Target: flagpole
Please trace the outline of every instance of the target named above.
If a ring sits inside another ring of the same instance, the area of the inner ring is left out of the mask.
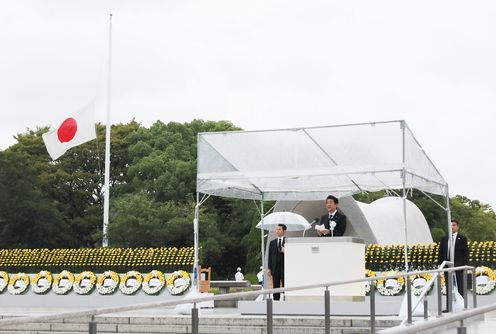
[[[110,183],[110,139],[111,123],[110,119],[111,107],[111,70],[112,48],[112,14],[110,14],[109,19],[109,38],[108,61],[107,101],[107,120],[106,124],[105,157],[104,189],[104,207],[103,230],[102,247],[108,247],[108,235],[109,213],[109,205]]]

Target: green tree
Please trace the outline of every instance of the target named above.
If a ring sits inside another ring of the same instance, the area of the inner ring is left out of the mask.
[[[71,149],[56,161],[51,161],[40,135],[47,131],[46,127],[16,135],[17,143],[10,147],[8,151],[25,155],[33,168],[33,172],[37,177],[39,190],[50,200],[57,209],[64,222],[68,227],[69,238],[75,247],[93,247],[101,244],[101,236],[103,209],[103,183],[105,126],[97,124],[97,139]],[[112,188],[111,192],[125,186],[127,182],[127,169],[130,164],[126,138],[129,133],[135,131],[139,128],[139,124],[133,121],[128,124],[119,124],[112,127],[111,138],[111,170],[110,177]],[[53,235],[54,240],[59,237],[57,235]]]
[[[464,196],[457,195],[450,200],[451,205],[452,217],[460,221],[460,232],[466,235],[469,240],[475,240],[479,241],[490,240],[496,240],[496,216],[492,208],[488,205],[484,204],[477,200],[472,200]]]
[[[230,122],[207,122],[195,120],[190,123],[181,124],[173,122],[166,124],[159,121],[153,124],[149,129],[141,128],[129,134],[127,138],[130,144],[128,149],[132,158],[128,171],[128,182],[113,203],[111,217],[111,244],[121,245],[134,244],[187,246],[193,244],[193,219],[196,190],[196,170],[197,136],[198,132],[238,130]],[[213,267],[214,276],[225,277],[233,273],[237,266],[244,266],[249,242],[246,237],[249,232],[254,208],[250,202],[212,197],[201,207],[200,222],[200,240],[202,265]],[[149,222],[145,229],[144,220]]]
[[[6,151],[0,153],[0,244],[2,248],[45,247],[67,247],[73,244],[69,234],[69,230],[52,201],[44,195],[40,188],[40,182],[35,170],[30,164],[29,158],[25,154],[14,152]]]

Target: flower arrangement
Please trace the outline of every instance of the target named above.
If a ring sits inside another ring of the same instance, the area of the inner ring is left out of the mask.
[[[409,276],[410,281],[412,284],[412,291],[415,296],[420,296],[422,293],[427,283],[432,279],[432,275],[427,273],[420,275],[413,275]],[[433,286],[433,284],[431,284],[427,293],[432,290]]]
[[[191,283],[190,275],[185,271],[183,270],[180,270],[173,272],[169,277],[167,281],[167,288],[171,294],[172,295],[180,295],[184,293],[190,287]]]
[[[157,270],[153,270],[145,276],[142,285],[143,290],[146,294],[150,295],[154,295],[159,293],[164,286],[165,284],[165,277],[163,273]]]
[[[39,294],[46,294],[49,290],[51,287],[53,279],[51,274],[49,271],[45,271],[43,270],[36,274],[32,279],[31,286],[34,293]]]
[[[19,274],[14,274],[10,279],[8,285],[8,290],[11,294],[16,295],[26,292],[29,285],[29,276],[24,273],[17,273]]]
[[[405,247],[403,244],[385,245],[371,244],[366,247],[365,255],[366,267],[374,271],[393,271],[403,270],[405,267]],[[408,246],[407,251],[407,259],[410,267],[417,268],[420,270],[436,268],[437,264],[439,244],[437,243],[430,244],[413,244]]]
[[[371,277],[375,277],[376,275],[374,271],[367,269],[365,271],[365,277],[367,278]],[[368,280],[365,284],[365,293],[368,295],[370,293],[371,287],[371,282],[369,281]]]
[[[0,249],[0,268],[7,272],[24,272],[35,273],[42,270],[47,270],[54,273],[66,270],[76,273],[88,270],[95,272],[104,272],[106,269],[124,273],[130,270],[138,270],[144,273],[157,268],[165,272],[171,272],[188,266],[192,266],[194,261],[194,247],[188,247],[128,248],[110,247],[103,248],[83,248],[61,249]]]
[[[128,271],[122,278],[119,287],[121,292],[127,295],[131,295],[136,293],[139,289],[140,288],[143,281],[143,278],[141,274],[137,271]],[[132,280],[133,278],[134,284],[130,285],[127,284],[131,278]]]
[[[53,282],[52,287],[53,290],[56,294],[63,295],[67,294],[72,288],[74,281],[74,276],[71,272],[64,270],[63,271],[56,275]]]
[[[442,273],[440,273],[441,279],[441,291],[443,295],[446,295],[447,294],[446,279],[444,274]]]
[[[487,267],[483,266],[476,267],[476,293],[480,295],[484,295],[488,294],[494,290],[496,281],[496,276],[495,272],[491,269]]]
[[[475,267],[479,266],[490,267],[496,267],[496,241],[468,241],[469,253],[469,263]]]
[[[4,271],[0,271],[0,293],[2,293],[8,285],[9,281],[9,277],[7,273]]]
[[[391,296],[398,295],[402,291],[405,282],[403,277],[393,278],[389,278],[386,276],[401,274],[397,271],[388,271],[390,272],[385,272],[381,275],[384,279],[377,280],[377,289],[380,294],[386,296]]]
[[[89,271],[84,271],[82,272],[76,276],[74,283],[73,288],[76,293],[80,295],[86,295],[91,293],[95,287],[96,283],[96,276],[93,272]]]
[[[114,293],[119,283],[119,276],[116,272],[112,271],[105,271],[104,273],[99,276],[96,285],[97,291],[102,295],[108,295]]]

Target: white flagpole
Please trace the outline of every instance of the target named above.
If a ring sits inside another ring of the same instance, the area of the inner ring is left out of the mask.
[[[107,114],[106,133],[105,156],[104,190],[104,209],[103,230],[102,247],[108,247],[108,239],[109,209],[110,178],[110,138],[111,122],[110,118],[111,108],[111,70],[112,48],[112,14],[110,14],[109,19],[109,39],[108,62],[108,71],[107,94]]]

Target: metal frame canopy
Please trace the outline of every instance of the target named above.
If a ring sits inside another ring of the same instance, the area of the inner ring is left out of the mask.
[[[395,121],[274,130],[221,132],[203,133],[198,134],[198,159],[197,192],[210,195],[259,200],[311,200],[324,199],[330,192],[340,197],[363,191],[375,191],[386,189],[416,188],[424,192],[442,195],[447,194],[447,184],[418,142],[404,120]]]
[[[261,200],[260,211],[262,224],[261,235],[261,251],[264,268],[267,268],[264,251],[264,213],[263,206],[264,200],[322,200],[330,194],[340,197],[366,191],[392,190],[403,199],[403,206],[405,233],[405,267],[408,272],[407,246],[406,201],[408,190],[414,188],[421,191],[434,201],[427,193],[446,196],[446,205],[437,204],[447,211],[448,227],[450,223],[449,195],[447,183],[424,151],[404,120],[301,128],[249,131],[210,132],[198,134],[197,181],[197,203],[195,209],[194,232],[195,251],[194,278],[193,282],[197,287],[199,206],[211,195],[244,199]],[[395,191],[402,189],[402,195]],[[200,201],[200,193],[205,194]]]

